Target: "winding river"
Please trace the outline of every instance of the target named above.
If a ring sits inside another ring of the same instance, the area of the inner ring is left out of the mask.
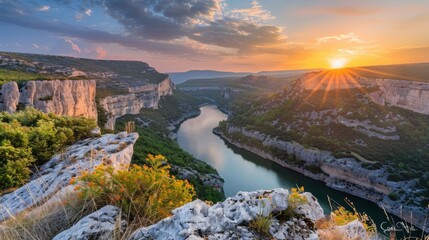
[[[306,191],[310,192],[317,197],[326,214],[331,211],[329,205],[328,196],[335,201],[343,206],[347,205],[344,200],[346,198],[350,200],[360,212],[365,212],[374,220],[378,228],[386,219],[385,212],[374,203],[355,196],[328,188],[323,182],[317,181],[302,175],[256,155],[245,150],[240,149],[224,141],[224,140],[212,133],[212,129],[216,127],[220,121],[227,119],[227,115],[222,112],[215,105],[201,106],[201,114],[194,118],[184,121],[180,126],[177,132],[177,140],[179,145],[185,150],[192,154],[197,158],[205,161],[216,169],[225,181],[224,188],[226,197],[233,196],[239,191],[251,191],[263,189],[270,189],[280,187],[289,189],[296,186],[304,186]]]

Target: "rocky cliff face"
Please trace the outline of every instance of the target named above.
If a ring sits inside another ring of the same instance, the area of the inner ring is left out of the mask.
[[[9,82],[2,85],[0,92],[0,110],[11,112],[15,112],[18,108],[30,106],[45,112],[51,112],[59,115],[68,116],[83,117],[97,119],[97,111],[95,102],[96,84],[93,80],[54,80],[50,81],[28,81],[20,90],[16,82]]]
[[[374,84],[378,86],[380,90],[369,94],[370,99],[374,102],[381,105],[389,105],[411,110],[412,111],[424,114],[429,114],[429,84],[420,82],[413,82],[401,80],[389,79],[375,79]]]
[[[396,201],[391,200],[387,195],[391,192],[400,189],[412,188],[414,185],[414,181],[405,181],[398,183],[387,180],[387,171],[383,168],[371,170],[363,167],[361,162],[353,158],[335,158],[331,152],[312,148],[307,148],[300,144],[294,141],[283,141],[257,131],[250,131],[243,128],[231,126],[228,127],[228,133],[240,133],[244,136],[257,140],[267,147],[274,147],[287,152],[289,156],[296,156],[296,158],[304,162],[302,166],[298,166],[288,163],[288,159],[279,159],[267,151],[235,141],[227,136],[227,135],[216,130],[216,133],[221,135],[225,139],[236,146],[247,150],[287,168],[294,170],[314,179],[324,181],[330,187],[342,191],[367,199],[376,203],[387,211],[400,217],[420,228],[425,228],[424,224],[426,217],[424,208],[416,206],[404,205],[400,200]],[[320,167],[321,173],[314,173],[305,169],[304,166],[313,165]],[[429,231],[426,227],[424,231]]]
[[[354,77],[350,75],[344,75],[338,74],[326,75],[319,73],[310,73],[305,75],[299,80],[298,84],[299,88],[306,90],[328,90],[358,88],[378,88],[378,91],[368,93],[368,97],[374,102],[381,105],[387,105],[399,107],[423,114],[429,114],[429,83],[394,79],[371,78],[361,77]]]
[[[174,85],[169,78],[168,78],[157,84],[150,84],[134,87],[128,87],[129,94],[109,96],[101,100],[101,105],[106,111],[108,115],[108,120],[104,128],[110,129],[114,129],[116,119],[127,114],[138,114],[142,108],[158,108],[158,103],[162,96],[170,95],[173,94]]]

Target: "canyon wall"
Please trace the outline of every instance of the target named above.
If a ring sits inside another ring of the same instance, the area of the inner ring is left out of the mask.
[[[375,92],[369,93],[369,96],[372,101],[378,104],[383,105],[394,106],[410,110],[416,112],[424,114],[429,114],[429,83],[390,79],[374,79],[373,83],[381,89]]]
[[[106,111],[108,120],[104,128],[110,129],[114,129],[116,119],[127,114],[138,114],[142,108],[158,108],[158,103],[162,96],[171,95],[173,94],[174,85],[169,78],[166,79],[157,84],[150,84],[128,88],[129,93],[127,94],[109,96],[105,98],[100,101],[101,105]]]
[[[2,85],[0,92],[0,111],[7,111],[12,113],[18,110],[18,108],[33,107],[44,112],[51,112],[59,115],[66,116],[83,117],[97,119],[97,110],[95,101],[96,87],[95,81],[91,80],[49,80],[44,81],[28,81],[20,90],[16,82],[9,82]]]
[[[327,91],[340,89],[361,88],[378,88],[377,91],[368,92],[368,97],[375,103],[386,106],[394,106],[406,109],[423,114],[429,114],[429,83],[404,80],[392,79],[357,77],[357,78],[350,75],[332,74],[334,75],[325,75],[317,73],[310,73],[304,75],[298,82],[298,87],[302,90],[327,90]]]

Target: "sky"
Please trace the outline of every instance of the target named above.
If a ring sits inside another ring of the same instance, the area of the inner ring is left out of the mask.
[[[138,60],[146,62],[163,72],[171,72],[204,69],[231,71],[256,71],[395,64],[402,63],[429,62],[429,0],[318,0],[117,0],[0,0],[0,51],[23,52],[102,59]]]

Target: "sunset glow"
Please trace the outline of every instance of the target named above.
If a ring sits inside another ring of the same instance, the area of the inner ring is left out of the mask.
[[[343,68],[346,66],[347,62],[347,60],[343,58],[337,58],[330,60],[330,66],[332,69],[336,69]]]
[[[185,71],[192,69],[209,69],[227,71],[252,71],[323,68],[336,68],[360,66],[394,64],[429,61],[429,1],[415,0],[406,1],[396,0],[364,1],[316,1],[310,5],[306,1],[262,0],[235,1],[231,0],[186,0],[156,1],[152,0],[118,1],[105,0],[95,1],[0,1],[0,31],[5,33],[0,40],[0,51],[9,51],[72,56],[85,58],[135,60],[149,62],[161,72]],[[335,55],[334,61],[326,60]]]

